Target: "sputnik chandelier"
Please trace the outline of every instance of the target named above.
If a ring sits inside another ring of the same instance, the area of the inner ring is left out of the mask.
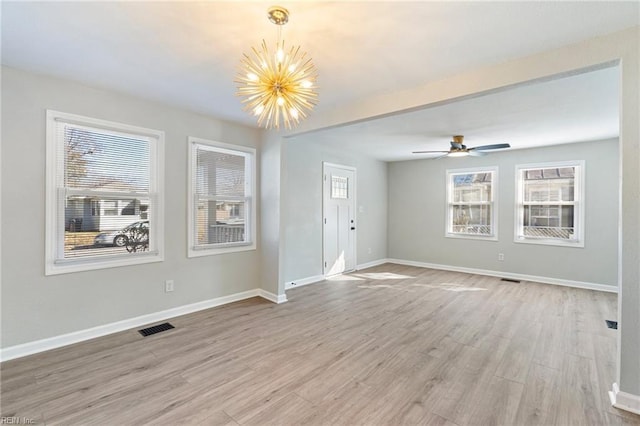
[[[268,9],[268,19],[278,27],[278,33],[275,51],[270,51],[264,39],[260,48],[252,47],[252,54],[244,54],[240,64],[240,68],[235,81],[238,85],[237,95],[243,98],[244,110],[253,114],[258,117],[258,125],[267,128],[274,128],[279,129],[282,124],[289,130],[299,123],[316,104],[317,97],[316,88],[317,72],[311,58],[307,58],[306,52],[301,52],[300,46],[293,46],[286,52],[284,42],[281,37],[282,27],[288,22],[289,12],[284,8],[277,5]]]

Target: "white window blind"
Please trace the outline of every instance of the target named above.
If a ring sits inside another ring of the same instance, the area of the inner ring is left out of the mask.
[[[159,179],[159,151],[162,133],[94,119],[49,111],[48,116],[48,156],[52,157],[48,175],[49,201],[54,206],[48,209],[49,238],[48,273],[55,273],[56,265],[65,271],[83,270],[117,265],[119,258],[129,258],[122,264],[131,264],[130,258],[144,254],[158,254],[159,221],[157,220]],[[73,268],[73,263],[85,265],[79,268]],[[115,263],[108,262],[115,259]]]
[[[191,250],[221,249],[254,245],[253,229],[255,225],[254,201],[254,154],[250,150],[230,148],[228,145],[196,142],[192,142],[191,186],[192,190],[191,234]]]

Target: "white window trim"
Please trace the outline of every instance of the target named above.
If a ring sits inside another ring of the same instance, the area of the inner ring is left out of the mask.
[[[240,145],[231,144],[208,140],[190,136],[188,139],[188,147],[189,151],[188,160],[188,197],[187,204],[188,240],[187,254],[188,258],[256,250],[257,206],[257,160],[256,149]],[[222,150],[227,150],[232,154],[235,152],[242,152],[251,154],[249,158],[250,166],[247,172],[251,188],[251,200],[249,204],[249,223],[246,224],[248,229],[248,234],[250,238],[250,242],[222,244],[212,247],[196,247],[195,228],[197,223],[194,219],[195,193],[194,181],[193,177],[196,172],[196,146],[203,145]]]
[[[445,198],[445,237],[450,238],[467,239],[487,241],[498,241],[498,166],[492,166],[490,167],[480,167],[457,169],[446,169]],[[493,172],[491,196],[492,195],[491,207],[492,214],[491,216],[493,233],[487,236],[479,235],[456,233],[450,231],[451,215],[450,202],[451,204],[453,187],[450,183],[451,175],[474,173],[482,173],[485,172]]]
[[[164,261],[164,132],[156,130],[50,110],[46,110],[46,150],[45,241],[45,275],[52,275],[118,267]],[[60,241],[64,241],[64,227],[59,225],[64,215],[64,204],[59,202],[59,190],[64,170],[59,170],[60,166],[57,161],[57,156],[59,148],[56,136],[56,129],[58,121],[74,124],[90,126],[110,131],[131,133],[155,139],[157,143],[152,143],[150,149],[151,165],[150,172],[151,176],[149,193],[156,205],[150,238],[155,239],[155,251],[117,256],[107,256],[99,258],[58,259]]]
[[[518,243],[579,248],[584,248],[585,242],[585,176],[585,160],[571,160],[567,161],[540,163],[522,164],[516,165],[515,169],[516,183],[514,227],[514,242]],[[522,170],[542,168],[560,168],[563,167],[577,167],[576,179],[574,181],[574,213],[576,209],[578,215],[574,216],[574,227],[576,235],[576,239],[572,241],[556,239],[534,238],[528,238],[521,236],[522,222],[524,212],[523,203],[523,193]],[[575,226],[576,218],[579,226]]]

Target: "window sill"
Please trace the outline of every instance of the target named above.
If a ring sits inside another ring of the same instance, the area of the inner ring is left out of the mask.
[[[138,255],[133,255],[129,258],[120,257],[116,259],[88,259],[68,260],[59,262],[47,262],[45,269],[45,276],[79,272],[95,270],[106,269],[144,264],[158,262],[162,262],[164,259],[160,253],[142,253]]]
[[[447,233],[446,232],[445,237],[449,238],[462,239],[478,240],[487,241],[498,241],[498,239],[497,235],[489,235],[487,236],[471,234],[461,234],[451,233]]]
[[[256,246],[255,242],[250,244],[234,245],[224,247],[210,248],[200,248],[196,249],[191,247],[188,250],[188,257],[190,258],[206,256],[217,255],[240,252],[256,250]]]
[[[516,243],[528,244],[541,245],[554,246],[576,248],[584,248],[584,241],[568,241],[548,239],[541,239],[519,238],[515,238],[514,241]]]

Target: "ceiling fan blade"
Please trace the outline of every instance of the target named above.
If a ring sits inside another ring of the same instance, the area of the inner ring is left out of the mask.
[[[507,143],[503,143],[501,144],[497,144],[480,146],[471,148],[469,148],[469,151],[473,150],[477,151],[481,151],[492,150],[497,149],[510,148],[510,145]]]
[[[470,149],[467,151],[470,156],[484,156],[488,155],[484,152],[482,151],[475,151],[471,149]]]
[[[440,159],[448,156],[448,152],[447,153],[434,157],[428,159]]]
[[[432,153],[447,153],[450,151],[414,151],[411,153],[415,154]]]

